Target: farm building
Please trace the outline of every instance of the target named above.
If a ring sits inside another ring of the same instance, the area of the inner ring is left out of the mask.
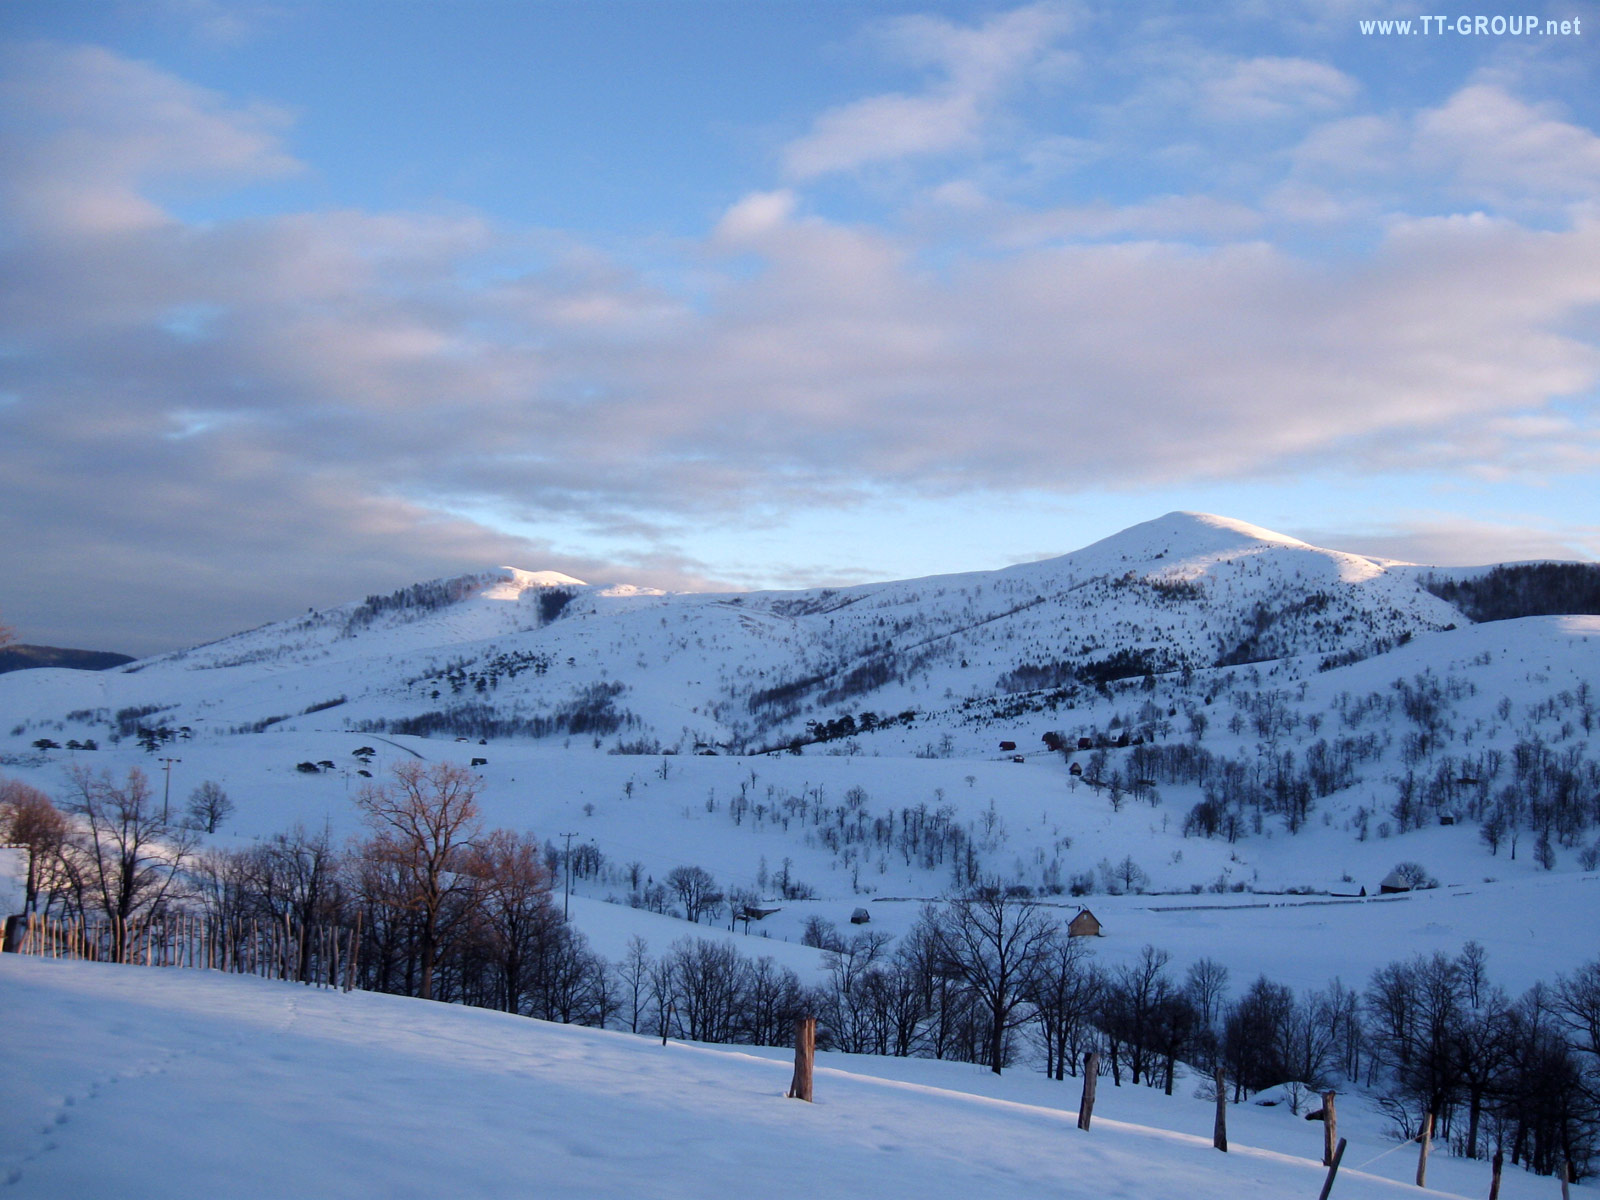
[[[1103,936],[1102,925],[1090,910],[1083,908],[1075,915],[1068,924],[1067,928],[1069,937],[1091,936]]]

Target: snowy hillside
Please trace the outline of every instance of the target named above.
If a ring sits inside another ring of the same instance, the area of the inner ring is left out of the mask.
[[[146,887],[131,914],[231,922],[233,953],[299,920],[359,946],[363,988],[427,996],[433,980],[413,893],[396,887],[370,806],[411,773],[442,772],[472,794],[477,809],[445,856],[451,896],[437,958],[439,997],[612,1030],[559,1029],[495,1015],[196,975],[0,960],[0,998],[29,1021],[26,1112],[54,1113],[0,1134],[19,1195],[95,1194],[108,1161],[163,1164],[119,1176],[118,1195],[169,1194],[173,1162],[198,1194],[315,1194],[298,1172],[315,1169],[342,1195],[437,1195],[444,1172],[474,1195],[554,1177],[563,1195],[829,1194],[1248,1195],[1310,1194],[1319,1180],[1303,1123],[1235,1104],[1255,1152],[1216,1156],[1194,1084],[1226,1045],[1251,1095],[1312,1079],[1347,1094],[1374,1170],[1407,1177],[1384,1141],[1428,1100],[1383,1032],[1380,981],[1436,970],[1465,998],[1465,963],[1486,971],[1457,1011],[1510,1046],[1478,1145],[1525,1144],[1548,1174],[1562,1133],[1525,1131],[1528,1088],[1596,1055],[1534,1017],[1581,974],[1600,986],[1593,931],[1600,906],[1600,757],[1592,748],[1600,673],[1600,567],[1575,563],[1436,569],[1341,554],[1221,517],[1179,512],[1069,555],[982,573],[802,592],[682,595],[503,568],[417,585],[107,672],[32,670],[0,675],[0,797],[59,804],[57,835],[35,822],[53,919],[103,914],[89,881],[117,842],[105,815],[136,796]],[[1048,1002],[1030,993],[1008,1035],[992,1041],[938,946],[937,915],[988,903],[1027,912],[1060,951],[1055,979],[1088,981],[1070,1054],[1047,1037]],[[1077,1099],[1038,1073],[1098,1043],[1142,970],[1189,1014],[1205,978],[1218,985],[1164,1069],[1177,1094],[1117,1087],[1127,1111],[1086,1144],[1062,1117]],[[781,1042],[786,1013],[820,1010],[825,1045],[856,1051],[815,1110],[780,1101],[785,1071],[765,1049],[730,1056],[649,1045],[615,1031],[665,1028],[709,1041]],[[1309,1055],[1248,1066],[1249,1046],[1289,1044],[1293,1022],[1324,1031]],[[251,1144],[220,1151],[216,1110],[241,1111]],[[1482,1194],[1481,1163],[1451,1162],[1441,1185]],[[719,980],[721,1024],[699,1024],[696,983]],[[1261,995],[1279,996],[1271,1033],[1240,1032]],[[1457,1086],[1441,1134],[1461,1148],[1465,1101]],[[928,1057],[1007,1064],[1001,1082]],[[105,1155],[56,1153],[81,1128]],[[500,927],[516,894],[540,917]],[[1340,1195],[1391,1190],[1354,1172]],[[1065,936],[1082,907],[1102,936]],[[304,1145],[304,1167],[269,1148]],[[251,1080],[243,1101],[216,1080]]]
[[[1420,587],[1415,575],[1214,516],[1175,512],[1063,557],[1000,570],[840,589],[731,595],[669,594],[625,586],[592,586],[559,574],[500,569],[425,584],[279,623],[91,678],[69,672],[35,672],[0,683],[0,712],[133,731],[125,712],[206,730],[241,730],[288,722],[307,727],[381,725],[395,732],[596,734],[688,752],[698,745],[741,750],[781,744],[806,732],[806,724],[869,711],[887,721],[906,711],[960,718],[960,706],[1063,685],[1294,656],[1360,656],[1417,634],[1466,622],[1459,611]]]
[[[1238,1106],[1230,1113],[1230,1153],[1212,1150],[1210,1102],[1103,1084],[1091,1132],[1075,1129],[1078,1087],[1024,1074],[999,1079],[963,1064],[820,1055],[814,1105],[784,1098],[791,1067],[782,1051],[730,1052],[368,993],[345,994],[246,977],[8,957],[0,963],[0,1000],[11,1026],[2,1079],[11,1119],[0,1125],[0,1177],[17,1200],[116,1195],[120,1198],[337,1196],[343,1198],[581,1196],[604,1200],[709,1196],[965,1198],[996,1195],[1057,1200],[1176,1196],[1197,1200],[1263,1200],[1316,1194],[1326,1173],[1320,1162],[1321,1128],[1279,1109]],[[1350,1143],[1333,1195],[1372,1198],[1411,1195],[1415,1155],[1382,1139],[1377,1118],[1352,1104],[1341,1121]],[[1487,1165],[1440,1158],[1430,1168],[1430,1196],[1479,1196],[1487,1188]],[[1550,1194],[1551,1181],[1511,1171],[1501,1194],[1509,1200]]]
[[[32,670],[0,676],[0,749],[7,772],[57,795],[68,766],[116,769],[171,758],[173,796],[214,780],[239,801],[224,834],[268,837],[293,823],[353,830],[352,794],[402,761],[458,761],[480,773],[491,820],[550,839],[564,830],[594,848],[577,890],[601,898],[644,900],[640,882],[688,862],[709,865],[723,884],[751,895],[800,894],[795,879],[821,897],[930,896],[983,879],[1076,898],[1115,891],[1372,890],[1399,859],[1419,860],[1446,884],[1595,867],[1600,768],[1589,748],[1600,669],[1600,617],[1533,616],[1476,623],[1427,587],[1486,578],[1491,569],[1437,571],[1334,552],[1221,517],[1175,512],[1063,557],[999,570],[830,591],[678,596],[505,568],[427,583],[106,672]]]

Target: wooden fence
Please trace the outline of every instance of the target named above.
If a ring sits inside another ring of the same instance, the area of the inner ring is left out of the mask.
[[[252,975],[350,991],[356,986],[360,927],[314,926],[297,925],[291,918],[217,920],[201,914],[175,912],[148,919],[58,919],[35,913],[27,915],[15,943],[17,952],[38,956],[161,967],[178,967]]]

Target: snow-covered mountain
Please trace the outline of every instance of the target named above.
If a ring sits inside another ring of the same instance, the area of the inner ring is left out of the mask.
[[[836,589],[730,594],[674,594],[623,585],[591,585],[558,573],[499,568],[430,582],[255,629],[210,644],[138,662],[103,676],[35,672],[0,683],[0,712],[51,718],[87,710],[113,722],[119,710],[154,709],[166,725],[247,728],[314,715],[316,725],[378,723],[400,731],[597,733],[687,751],[698,745],[740,750],[779,744],[805,732],[808,721],[954,711],[1069,685],[1298,656],[1350,661],[1427,632],[1469,623],[1457,609],[1423,588],[1417,568],[1318,548],[1246,523],[1203,514],[1173,512],[1065,556],[1003,569]]]
[[[930,899],[995,886],[1065,917],[1089,903],[1102,925],[1093,958],[1108,971],[1133,967],[1154,946],[1181,972],[1207,957],[1227,966],[1239,990],[1260,974],[1307,994],[1337,978],[1358,989],[1384,965],[1415,953],[1459,956],[1470,939],[1513,991],[1557,979],[1591,957],[1600,861],[1600,758],[1592,749],[1600,674],[1600,565],[1431,568],[1339,553],[1221,517],[1175,512],[1061,557],[998,570],[834,589],[716,595],[676,594],[499,567],[425,583],[104,672],[39,669],[0,675],[0,771],[71,803],[89,771],[114,783],[143,770],[165,811],[203,781],[223,788],[237,806],[209,849],[250,849],[290,830],[358,834],[360,790],[405,763],[454,763],[475,772],[484,825],[533,834],[560,877],[572,923],[611,964],[704,938],[826,984],[831,969],[814,933],[866,918],[869,934],[904,938]],[[339,1078],[416,1078],[428,1047],[470,1045],[483,1069],[447,1075],[429,1093],[520,1103],[529,1078],[556,1098],[535,1124],[570,1131],[543,1156],[576,1185],[593,1169],[585,1113],[619,1126],[648,1150],[595,1194],[648,1192],[670,1147],[727,1127],[726,1093],[780,1132],[799,1107],[779,1097],[784,1067],[747,1055],[692,1060],[719,1080],[674,1106],[690,1114],[667,1129],[659,1112],[619,1110],[616,1080],[669,1069],[670,1049],[600,1033],[535,1031],[491,1014],[459,1015],[222,976],[189,986],[122,982],[121,968],[38,962],[7,985],[37,1028],[22,1046],[98,1046],[96,1031],[126,1027],[118,1003],[152,1011],[139,1051],[159,1066],[212,1052],[167,1035],[195,1018],[237,1050],[228,1072],[252,1079],[293,1020],[317,1024],[284,1085],[250,1090],[266,1130],[313,1088],[325,1048]],[[887,1150],[941,1144],[938,1130],[1002,1111],[1000,1158],[917,1165],[903,1192],[927,1195],[934,1174],[968,1190],[1014,1174],[1018,1120],[1056,1146],[1068,1092],[1028,1071],[991,1084],[950,1063],[886,1060],[826,1073],[831,1091],[815,1111],[874,1127],[853,1151],[834,1124],[784,1151],[795,1161],[837,1160],[827,1192],[850,1192]],[[1043,1169],[1038,1187],[1062,1195],[1149,1191],[1148,1156],[1194,1194],[1256,1195],[1259,1163],[1162,1130],[1209,1128],[1211,1102],[1117,1088],[1098,1171]],[[42,1137],[1,1148],[25,1194],[59,1194],[80,1159],[51,1155],[63,1117]],[[1340,1101],[1362,1149],[1339,1184],[1384,1192],[1367,1167],[1396,1176],[1377,1106]],[[122,1043],[26,1069],[75,1106],[105,1092],[96,1065]],[[162,1066],[145,1112],[220,1110],[212,1070],[185,1082]],[[678,907],[662,881],[684,866],[703,867],[726,897],[712,928]],[[361,1180],[374,1162],[410,1162],[388,1111],[356,1130]],[[1243,1144],[1302,1155],[1303,1121],[1242,1120]],[[1375,895],[1400,862],[1441,885],[1408,895]],[[1275,1167],[1274,1194],[1317,1182],[1315,1160]],[[80,1156],[93,1177],[126,1176],[127,1153]],[[203,1123],[172,1161],[209,1162],[192,1147],[222,1145]],[[926,1095],[883,1132],[885,1096]],[[1478,1195],[1482,1163],[1440,1167]],[[312,1148],[320,1172],[344,1141]],[[261,1195],[298,1186],[264,1174]],[[185,1176],[206,1191],[210,1166]]]
[[[630,896],[640,878],[696,862],[747,894],[770,894],[781,863],[824,897],[927,896],[982,876],[1048,893],[1332,886],[1344,877],[1373,889],[1399,858],[1423,860],[1447,881],[1479,881],[1486,871],[1594,870],[1600,762],[1590,750],[1600,669],[1599,566],[1581,564],[1437,569],[1329,551],[1228,518],[1174,512],[1062,557],[997,570],[833,589],[712,595],[670,593],[501,567],[425,583],[104,672],[39,669],[0,676],[0,764],[56,794],[71,763],[119,770],[180,756],[171,796],[212,779],[241,800],[232,830],[266,836],[297,820],[352,829],[352,790],[403,758],[456,759],[481,771],[491,819],[545,837],[567,830],[594,843],[601,865],[579,888],[597,898]]]

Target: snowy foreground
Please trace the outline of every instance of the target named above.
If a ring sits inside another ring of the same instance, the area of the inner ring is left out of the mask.
[[[702,1048],[388,996],[323,991],[247,977],[7,957],[0,959],[0,1004],[9,1028],[0,1074],[7,1120],[0,1124],[0,1186],[7,1197],[70,1198],[303,1197],[587,1197],[620,1200],[678,1197],[792,1197],[1041,1198],[1179,1197],[1190,1200],[1315,1197],[1322,1185],[1321,1125],[1248,1105],[1230,1108],[1231,1154],[1210,1148],[1210,1103],[1102,1082],[1092,1133],[1075,1129],[1076,1083],[1054,1084],[1023,1068],[997,1080],[978,1067],[923,1061],[820,1055],[815,1105],[785,1099],[790,1067],[785,1052]],[[1353,1103],[1342,1123],[1351,1141],[1333,1196],[1487,1195],[1485,1165],[1435,1157],[1426,1194],[1410,1185],[1415,1151],[1383,1140],[1380,1123]],[[1559,1194],[1555,1182],[1507,1170],[1506,1199]]]

